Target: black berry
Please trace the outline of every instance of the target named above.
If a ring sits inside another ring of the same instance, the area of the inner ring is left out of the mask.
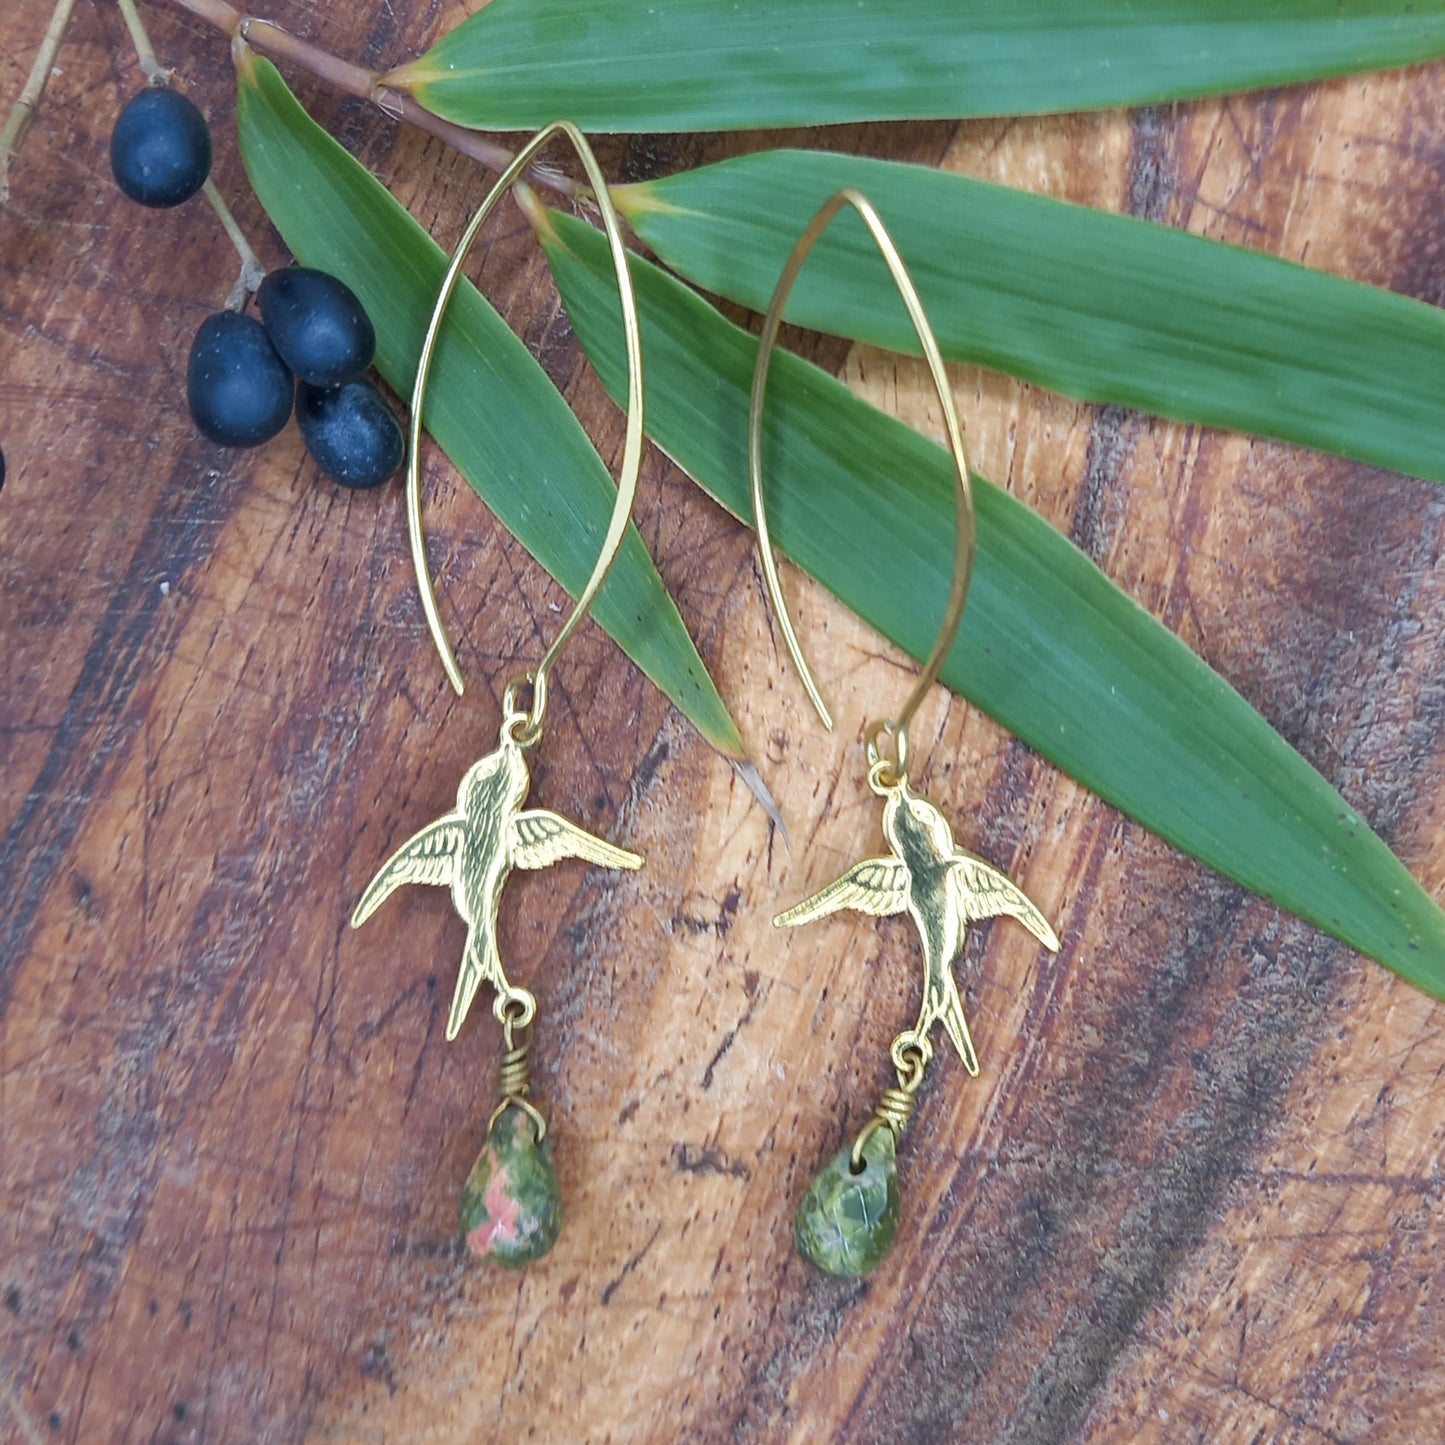
[[[259,312],[275,347],[299,380],[317,387],[335,387],[360,378],[374,360],[375,334],[366,312],[353,292],[339,279],[316,269],[295,266],[267,274],[256,295]]]
[[[199,328],[190,353],[187,377],[188,403],[197,427],[211,440],[223,445],[240,447],[258,445],[276,435],[284,426],[293,408],[294,380],[257,319],[224,310],[208,317]]]
[[[341,485],[357,490],[381,485],[398,471],[405,454],[405,443],[399,423],[374,385],[364,378],[333,389],[314,388],[302,382],[297,392],[297,420],[303,439],[322,472]]]
[[[146,206],[160,208],[179,205],[201,189],[208,176],[213,156],[208,126],[196,107],[184,96],[169,88],[150,88],[133,97],[121,112],[111,136],[111,163],[116,183],[128,197]]]

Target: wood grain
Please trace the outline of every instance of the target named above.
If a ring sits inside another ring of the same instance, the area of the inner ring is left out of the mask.
[[[139,82],[112,7],[83,3],[0,216],[0,439],[9,465],[0,521],[0,1439],[61,1440],[1417,1441],[1444,1438],[1440,1009],[1390,976],[1174,854],[942,693],[914,729],[930,788],[967,843],[1009,870],[1055,920],[1066,946],[1054,960],[1007,924],[976,933],[967,993],[984,1075],[935,1069],[904,1151],[905,1232],[888,1267],[859,1286],[824,1281],[791,1255],[787,1219],[812,1170],[867,1116],[892,1032],[915,1008],[916,963],[906,925],[845,917],[784,938],[767,918],[853,858],[878,824],[857,764],[862,720],[907,681],[899,657],[817,590],[791,577],[808,640],[845,722],[834,739],[813,727],[766,618],[748,537],[654,455],[638,507],[645,536],[793,829],[791,861],[742,787],[594,628],[565,657],[533,797],[648,855],[635,877],[560,868],[512,884],[502,934],[515,975],[542,995],[537,1084],[551,1116],[570,1218],[554,1255],[519,1278],[474,1272],[457,1255],[454,1193],[481,1140],[497,1045],[486,1026],[441,1038],[460,930],[441,896],[401,895],[358,935],[343,922],[378,860],[453,797],[457,778],[495,733],[498,688],[549,620],[558,592],[459,486],[440,487],[432,534],[471,692],[451,699],[424,635],[395,492],[349,497],[316,480],[293,430],[255,454],[221,453],[191,431],[182,392],[189,336],[232,284],[233,260],[207,211],[140,214],[113,193],[105,151],[112,116]],[[954,377],[980,469],[1044,513],[1246,694],[1440,891],[1445,504],[1432,486],[1282,447],[1088,407],[960,367]],[[1439,68],[1121,116],[840,130],[808,141],[917,160],[1185,227],[1444,303],[1445,92]],[[446,242],[487,180],[433,143],[299,80],[302,98]],[[525,226],[498,226],[481,277],[612,458],[623,428],[582,363]],[[224,42],[158,5],[153,36],[214,122],[219,182],[270,263],[285,259],[238,166]],[[289,27],[368,65],[398,63],[459,17],[458,6],[359,2],[288,8]],[[909,361],[807,342],[860,392],[936,433],[928,379]],[[612,174],[640,177],[774,139],[615,141],[603,154]],[[0,90],[18,91],[49,7],[30,0],[0,13]]]

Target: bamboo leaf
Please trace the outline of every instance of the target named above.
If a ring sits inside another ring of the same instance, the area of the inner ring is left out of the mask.
[[[980,479],[977,485],[979,552],[969,607],[943,679],[1073,777],[1192,856],[1357,948],[1437,997],[1445,997],[1445,916],[1353,809],[1229,685],[1119,590],[1075,547],[1022,505]],[[774,533],[781,549],[875,627],[918,658],[929,649],[952,569],[951,461],[942,449],[852,396],[840,383],[799,358],[779,353],[774,360],[765,440]],[[650,368],[649,421],[655,440],[728,510],[747,517],[746,417],[756,342],[678,282],[644,261],[633,262]],[[624,378],[620,328],[613,318],[603,239],[578,220],[551,214],[541,236],[577,333],[608,389],[616,394]]]
[[[454,295],[433,368],[426,419],[432,434],[499,520],[574,597],[586,585],[616,496],[615,485],[575,416],[526,348],[473,286],[464,281]],[[421,344],[447,261],[441,250],[377,181],[306,115],[270,62],[247,55],[239,69],[238,124],[243,160],[261,202],[299,260],[337,275],[357,293],[376,327],[378,368],[397,392],[409,395]],[[743,758],[742,742],[634,526],[592,615],[714,746],[735,761]]]
[[[673,269],[709,291],[762,310],[794,241],[825,198],[844,185],[856,186],[878,207],[907,262],[946,357],[1004,372],[1076,398],[1133,407],[1175,419],[1277,438],[1436,481],[1445,479],[1445,311],[1253,252],[1154,225],[915,166],[814,152],[772,150],[619,190],[614,197],[638,235]],[[916,354],[917,340],[862,225],[845,215],[823,236],[799,280],[786,316],[800,325]]]
[[[537,128],[562,114],[588,129],[629,132],[745,129],[879,119],[925,119],[1057,112],[1133,105],[1269,86],[1420,61],[1445,53],[1445,2],[1436,0],[1016,0],[652,0],[492,0],[416,61],[386,78],[435,113],[465,126],[489,129]]]

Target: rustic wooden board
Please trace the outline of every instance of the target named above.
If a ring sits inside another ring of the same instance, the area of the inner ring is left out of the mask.
[[[533,649],[559,595],[460,486],[438,487],[434,539],[472,693],[452,700],[421,628],[395,492],[350,498],[316,481],[293,431],[254,455],[222,454],[191,432],[181,391],[189,336],[231,285],[232,258],[205,210],[143,215],[114,195],[104,151],[113,112],[137,82],[113,8],[83,4],[0,220],[0,440],[10,465],[0,518],[0,1435],[22,1440],[994,1440],[1424,1440],[1445,1438],[1441,1234],[1444,1042],[1437,1005],[1150,839],[958,703],[934,697],[916,731],[931,789],[967,841],[1013,873],[1060,925],[1057,960],[1006,925],[973,939],[969,1001],[984,1074],[974,1083],[947,1060],[931,1076],[904,1154],[905,1232],[888,1268],[851,1288],[816,1278],[789,1251],[787,1217],[810,1172],[867,1116],[891,1033],[913,1011],[916,966],[906,926],[848,918],[782,938],[769,914],[855,857],[877,818],[857,768],[861,721],[905,680],[896,654],[796,578],[800,617],[845,722],[837,739],[813,727],[766,618],[748,538],[654,455],[640,500],[644,532],[794,829],[791,863],[742,787],[594,629],[567,655],[534,796],[647,853],[640,876],[559,869],[512,884],[503,944],[543,1001],[538,1083],[552,1117],[570,1220],[555,1254],[520,1278],[468,1269],[454,1245],[454,1190],[480,1143],[497,1042],[485,1026],[441,1037],[461,931],[441,896],[402,895],[357,936],[343,922],[377,861],[451,800],[459,774],[495,734],[498,687]],[[981,469],[1043,512],[1248,695],[1347,794],[1433,890],[1445,880],[1440,820],[1445,504],[1432,486],[1267,444],[1091,409],[960,368],[955,375]],[[1445,95],[1437,68],[1125,117],[842,130],[828,144],[927,162],[1177,224],[1444,303]],[[612,456],[622,428],[580,360],[525,227],[501,224],[484,263],[487,286]],[[440,148],[301,81],[314,110],[446,241],[486,180]],[[232,143],[226,49],[214,33],[154,6],[155,37],[215,122],[219,180],[271,262],[284,256],[248,193]],[[290,27],[374,66],[397,62],[458,18],[456,5],[289,6]],[[911,363],[822,343],[815,352],[869,397],[933,428],[927,381]],[[637,140],[605,152],[613,173],[644,177],[743,144]],[[31,0],[0,13],[0,90],[18,91],[49,7]]]

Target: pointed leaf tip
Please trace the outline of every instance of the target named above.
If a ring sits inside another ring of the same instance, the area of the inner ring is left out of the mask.
[[[1025,6],[978,0],[674,0],[662,6],[615,0],[492,0],[389,80],[435,113],[463,126],[491,130],[535,129],[560,115],[598,132],[743,130],[870,120],[948,119],[1116,108],[1258,88],[1417,62],[1445,54],[1445,0],[1151,0],[1032,0]]]
[[[616,498],[615,483],[573,413],[529,351],[469,282],[460,283],[442,333],[428,397],[428,429],[498,519],[574,597],[590,574]],[[380,183],[305,114],[274,66],[246,49],[238,77],[238,130],[244,164],[258,197],[298,259],[338,276],[357,294],[377,331],[377,368],[399,394],[409,395],[421,344],[448,258]],[[592,616],[696,726],[706,740],[733,762],[745,759],[741,739],[636,529],[632,526]]]

